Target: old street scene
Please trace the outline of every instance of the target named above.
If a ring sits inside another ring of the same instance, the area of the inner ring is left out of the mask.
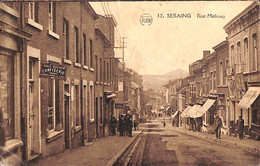
[[[72,1],[4,1],[0,2],[0,166],[86,166],[114,166],[129,165],[160,166],[205,165],[228,166],[232,165],[253,166],[260,164],[260,14],[259,1],[197,1],[187,2],[147,1],[143,2],[101,1],[90,2],[86,0]]]

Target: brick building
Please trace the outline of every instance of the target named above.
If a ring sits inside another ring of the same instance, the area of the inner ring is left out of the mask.
[[[228,83],[230,87],[229,92],[230,96],[229,105],[231,112],[230,116],[230,120],[235,121],[237,120],[239,116],[242,116],[245,121],[246,128],[251,129],[245,132],[248,134],[250,130],[252,135],[259,137],[260,129],[260,113],[259,106],[260,100],[259,96],[260,90],[260,78],[260,50],[259,52],[260,44],[260,39],[259,35],[260,31],[259,15],[259,2],[254,2],[240,13],[224,26],[225,31],[228,35],[229,49],[229,71],[227,76],[228,80]]]

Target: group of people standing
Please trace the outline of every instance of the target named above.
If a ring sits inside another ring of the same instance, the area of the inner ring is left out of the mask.
[[[236,128],[237,132],[239,135],[239,139],[243,139],[245,137],[243,136],[244,130],[244,119],[243,121],[242,116],[239,116],[239,120],[238,118],[236,125],[237,124]],[[216,116],[215,121],[215,128],[216,138],[218,139],[222,139],[220,138],[221,134],[221,129],[223,125],[222,122],[221,118],[218,116]]]
[[[115,117],[113,116],[112,116],[110,121],[111,131],[111,135],[116,135],[116,126],[120,134],[120,136],[129,135],[127,136],[132,137],[132,131],[133,125],[135,130],[136,130],[138,123],[135,119],[133,123],[132,116],[130,115],[123,115],[123,114],[119,116],[119,118],[118,123]]]

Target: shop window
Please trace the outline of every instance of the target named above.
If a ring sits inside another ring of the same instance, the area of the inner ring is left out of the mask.
[[[6,140],[13,139],[15,131],[13,130],[15,129],[14,125],[15,121],[14,114],[15,110],[14,105],[15,98],[14,97],[14,93],[15,89],[14,84],[15,79],[14,78],[14,58],[15,57],[11,56],[0,55],[0,109],[2,113],[2,126],[5,131],[6,136]]]
[[[76,126],[80,126],[81,124],[81,119],[80,104],[80,90],[79,85],[75,85],[75,100],[76,112],[75,110],[76,116],[75,115],[76,119]]]
[[[58,130],[58,124],[61,124],[60,116],[59,101],[59,80],[57,80],[49,79],[48,84],[48,103],[48,130],[51,131]]]
[[[94,119],[94,106],[93,101],[94,103],[94,97],[93,86],[90,86],[89,97],[88,96],[89,103],[90,117],[90,119]]]

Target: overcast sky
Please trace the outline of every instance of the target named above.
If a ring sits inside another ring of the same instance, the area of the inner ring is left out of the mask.
[[[127,47],[125,50],[125,61],[126,65],[141,74],[163,74],[176,69],[182,69],[188,71],[188,65],[197,60],[202,58],[202,54],[203,50],[212,50],[213,47],[225,39],[227,35],[222,27],[253,2],[251,1],[213,1],[190,1],[192,2],[183,1],[181,2],[107,2],[109,8],[104,6],[106,4],[99,2],[94,2],[90,3],[97,13],[104,15],[103,6],[106,12],[110,10],[118,23],[117,28],[122,38],[123,37],[127,37]],[[140,22],[141,15],[147,13],[151,15],[153,19],[152,24],[143,26]],[[167,18],[167,13],[184,14],[190,14],[192,18]],[[223,16],[225,18],[207,18],[207,14],[217,14],[218,17]],[[197,18],[197,14],[206,15],[206,18]],[[122,56],[122,52],[116,51],[118,57]],[[164,18],[158,18],[159,13],[163,14]]]

